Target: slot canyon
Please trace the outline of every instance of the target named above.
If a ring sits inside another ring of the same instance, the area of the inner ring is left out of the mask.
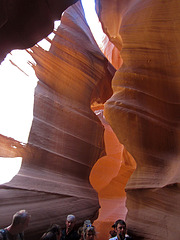
[[[90,219],[96,228],[98,240],[108,239],[112,224],[120,218],[126,221],[129,233],[134,239],[157,240],[163,239],[176,240],[180,238],[180,183],[180,163],[179,158],[180,146],[180,76],[180,13],[180,2],[176,0],[167,1],[163,0],[96,0],[95,4],[98,17],[105,35],[100,47],[96,41],[87,22],[81,1],[73,0],[1,0],[0,5],[0,61],[2,65],[10,51],[23,48],[32,60],[28,63],[38,80],[34,90],[33,116],[27,143],[0,132],[0,158],[22,158],[22,163],[19,171],[11,180],[0,185],[0,229],[8,226],[14,213],[21,209],[26,209],[32,216],[29,226],[25,233],[25,240],[38,240],[52,222],[64,227],[66,216],[70,214],[76,215],[76,227],[81,226],[86,219]],[[47,51],[37,43],[44,38],[50,45]],[[10,61],[18,71],[23,72],[15,62]],[[60,20],[59,26],[54,30],[55,20]],[[0,82],[5,81],[0,68]],[[53,32],[53,40],[47,36]],[[14,106],[16,112],[19,106]]]

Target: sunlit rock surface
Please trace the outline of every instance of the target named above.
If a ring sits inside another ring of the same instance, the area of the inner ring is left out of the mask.
[[[77,1],[77,0],[41,0],[2,0],[0,3],[0,63],[4,58],[12,49],[24,49],[32,46],[39,41],[45,37],[53,31],[54,21],[59,19],[64,10]]]
[[[128,210],[127,219],[128,226],[133,234],[144,239],[169,239],[174,240],[179,238],[180,234],[179,226],[180,218],[180,197],[179,184],[180,180],[179,141],[180,133],[179,129],[180,111],[179,105],[180,101],[179,81],[180,69],[179,65],[180,55],[179,49],[180,41],[180,6],[179,1],[128,1],[124,0],[120,1],[113,1],[101,0],[96,2],[99,4],[99,14],[103,27],[109,38],[121,52],[123,63],[122,67],[117,71],[113,79],[112,83],[114,94],[105,105],[105,116],[120,141],[135,159],[137,163],[137,168],[131,177],[126,188],[127,194],[127,206]]]
[[[93,112],[89,106],[94,102],[103,103],[112,95],[111,80],[114,74],[115,70],[101,52],[96,44],[84,17],[80,2],[69,9],[63,14],[61,26],[58,29],[49,52],[46,51],[37,46],[33,48],[31,53],[37,64],[34,68],[39,79],[35,92],[34,116],[28,143],[25,147],[7,152],[8,156],[15,156],[19,154],[24,157],[20,172],[8,183],[0,186],[0,228],[9,225],[13,213],[20,209],[27,209],[32,215],[30,226],[26,232],[26,239],[38,239],[50,224],[57,223],[63,227],[65,223],[65,216],[70,213],[75,214],[77,218],[77,224],[82,222],[86,219],[95,220],[98,216],[99,204],[97,192],[92,187],[89,182],[89,175],[92,167],[97,160],[105,154],[104,143],[104,128],[99,119]],[[7,139],[3,147],[8,149],[11,139]]]
[[[122,144],[120,143],[109,124],[108,124],[103,116],[103,105],[102,108],[95,111],[97,115],[105,127],[104,138],[105,143],[106,155],[100,158],[94,165],[90,175],[90,181],[95,190],[98,192],[99,199],[101,207],[100,212],[98,219],[94,223],[94,224],[98,233],[98,240],[108,239],[111,227],[115,221],[120,218],[125,220],[127,212],[126,203],[126,197],[125,188],[128,180],[135,169],[136,165],[135,161],[132,156],[128,153]]]
[[[101,49],[104,54],[106,57],[112,64],[115,68],[115,69],[119,69],[121,66],[123,62],[123,61],[121,57],[119,49],[111,42],[110,42],[108,37],[107,36],[106,34],[102,42],[102,46]]]
[[[131,177],[126,188],[127,194],[127,221],[128,227],[137,238],[158,240],[163,239],[177,240],[180,236],[179,227],[180,216],[179,201],[179,149],[179,64],[180,17],[179,12],[180,5],[178,0],[166,1],[133,1],[97,0],[99,15],[105,31],[116,49],[107,40],[104,53],[112,62],[113,66],[117,69],[123,64],[116,74],[113,80],[113,86],[114,94],[105,106],[105,116],[120,141],[124,146],[125,153],[129,152],[136,160],[137,168]],[[10,223],[12,213],[22,208],[27,208],[33,216],[27,235],[28,239],[38,237],[51,222],[64,223],[65,215],[71,211],[82,221],[83,216],[95,218],[99,205],[96,192],[89,185],[88,176],[95,161],[100,157],[100,162],[96,164],[91,176],[96,175],[100,163],[108,164],[101,155],[104,151],[103,136],[103,128],[99,120],[88,108],[93,101],[103,102],[110,97],[111,91],[105,94],[111,81],[105,81],[105,85],[100,84],[102,79],[109,74],[107,70],[109,66],[94,44],[91,34],[87,32],[87,26],[82,24],[84,31],[73,23],[80,20],[79,15],[80,11],[68,11],[68,17],[64,16],[64,24],[58,32],[59,36],[63,37],[63,43],[57,39],[58,44],[53,43],[51,53],[47,53],[39,48],[35,48],[33,55],[37,62],[36,73],[41,81],[36,88],[34,118],[29,143],[26,147],[10,139],[0,136],[1,146],[1,156],[8,157],[23,156],[23,165],[19,174],[8,184],[1,186],[0,195],[1,202],[0,209],[0,224],[2,228]],[[34,9],[27,14],[22,4],[23,16],[14,10],[11,21],[7,21],[6,3],[11,1],[1,1],[0,27],[1,59],[13,48],[29,47],[53,30],[52,19],[47,8],[41,5],[40,14],[37,18]],[[108,181],[117,177],[112,175],[105,178],[107,187],[99,177],[92,183],[101,197],[110,195]],[[26,25],[26,21],[22,21],[21,16],[33,20],[27,23],[31,24],[32,28]],[[23,36],[17,29],[20,25],[26,31]],[[84,148],[77,148],[78,142],[83,143]],[[82,50],[86,48],[83,44],[85,38],[88,51]],[[11,141],[18,148],[12,150]],[[82,68],[76,67],[77,58]],[[116,162],[116,172],[119,168],[120,162]],[[75,20],[68,20],[72,13]],[[76,140],[77,145],[73,145],[72,137]],[[96,82],[92,76],[100,76]],[[72,165],[74,172],[68,171]],[[79,84],[79,80],[84,80],[83,84]],[[124,189],[119,192],[124,196]],[[105,202],[100,205],[110,206]],[[122,52],[119,57],[117,49]],[[12,1],[16,6],[18,1]],[[91,62],[91,69],[87,68]],[[123,181],[123,188],[127,181]],[[86,135],[89,130],[91,135]],[[108,217],[104,215],[102,220]],[[96,73],[97,68],[100,74]],[[15,28],[17,16],[18,20]]]

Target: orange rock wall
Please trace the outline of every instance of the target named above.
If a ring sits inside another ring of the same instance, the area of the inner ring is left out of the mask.
[[[126,197],[125,188],[128,180],[133,172],[136,168],[136,163],[132,157],[127,151],[122,144],[121,144],[108,123],[105,119],[103,115],[103,106],[102,109],[95,111],[97,115],[105,127],[104,138],[105,143],[106,155],[100,158],[95,164],[92,169],[90,176],[90,181],[95,190],[97,191],[101,208],[100,209],[100,213],[97,220],[93,224],[95,225],[98,239],[101,240],[109,238],[109,232],[112,226],[116,220],[120,218],[125,220],[127,212],[126,203]]]
[[[108,125],[104,122],[105,130],[105,146],[109,157],[102,157],[104,153],[103,133],[104,129],[100,121],[90,109],[90,104],[95,102],[104,103],[111,95],[111,79],[115,71],[99,50],[84,20],[81,6],[77,5],[70,9],[63,15],[62,23],[52,44],[51,50],[47,53],[39,47],[34,47],[33,56],[37,63],[35,70],[40,80],[35,95],[34,118],[28,145],[23,147],[11,139],[2,140],[1,151],[3,156],[23,156],[23,165],[18,175],[9,183],[1,186],[0,191],[1,202],[0,211],[0,227],[7,226],[10,222],[12,214],[20,208],[25,208],[30,211],[33,217],[29,228],[27,232],[26,239],[38,238],[50,223],[57,222],[63,225],[66,216],[70,211],[76,215],[80,224],[86,218],[96,219],[98,214],[99,204],[97,193],[90,186],[88,178],[92,167],[100,157],[91,174],[91,182],[99,194],[101,207],[107,208],[107,212],[100,212],[99,223],[109,218],[109,223],[104,225],[108,228],[110,222],[119,216],[126,219],[128,227],[136,239],[165,239],[176,240],[180,237],[179,226],[180,215],[179,202],[179,178],[180,166],[178,157],[179,153],[179,63],[180,22],[179,13],[180,4],[178,0],[166,1],[149,0],[145,1],[110,0],[96,0],[97,7],[104,30],[115,47],[106,40],[104,52],[115,68],[121,67],[116,73],[113,79],[112,85],[114,93],[105,105],[105,115],[117,137],[114,144],[118,151],[111,151],[106,143],[114,138]],[[67,7],[76,1],[45,1],[36,1],[39,7],[34,8],[32,3],[33,12],[19,1],[13,1],[15,8],[9,8],[11,1],[1,1],[0,18],[0,62],[4,58],[7,52],[14,48],[23,48],[31,46],[53,30],[53,20],[58,19],[58,10],[60,15]],[[124,199],[117,212],[111,212],[109,208],[109,198],[114,206],[119,206],[116,197],[125,196],[124,188],[127,182],[127,178],[121,178],[125,168],[129,170],[129,177],[135,167],[135,163],[131,161],[130,153],[134,157],[137,167],[126,187],[127,197],[127,219]],[[101,163],[106,177],[102,179],[98,173]],[[17,147],[16,151],[11,149],[11,140]],[[117,214],[121,206],[124,211],[122,215]],[[115,164],[110,172],[111,159]],[[103,232],[102,226],[97,226]],[[119,49],[121,56],[117,55]],[[119,147],[119,142],[124,146]],[[110,211],[112,216],[107,215]]]
[[[100,20],[109,38],[121,52],[123,63],[122,67],[117,71],[112,81],[113,95],[105,104],[105,116],[120,141],[134,158],[137,163],[137,168],[131,177],[126,187],[127,195],[127,206],[128,210],[127,219],[128,226],[137,238],[150,239],[177,239],[180,235],[179,229],[180,211],[179,202],[180,198],[179,191],[180,172],[179,149],[179,118],[179,95],[179,64],[180,54],[179,50],[180,36],[180,15],[178,14],[180,7],[179,1],[115,1],[99,0],[97,4]]]

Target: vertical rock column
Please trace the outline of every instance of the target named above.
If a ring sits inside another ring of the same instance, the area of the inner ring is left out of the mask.
[[[180,53],[179,49],[180,39],[180,17],[178,13],[180,9],[179,1],[157,1],[153,0],[149,1],[111,1],[101,0],[96,2],[99,7],[99,17],[105,31],[109,38],[121,52],[121,56],[123,60],[123,65],[116,73],[112,82],[114,95],[105,103],[105,117],[112,127],[119,140],[131,154],[137,162],[137,168],[131,177],[126,187],[127,195],[127,206],[128,210],[127,219],[128,227],[132,230],[133,234],[144,239],[177,239],[180,235],[179,229],[180,211],[179,203],[180,199],[179,188],[180,165],[179,156],[180,151],[179,142],[180,136],[179,123],[180,117],[179,104],[180,88],[179,81],[180,69],[179,65],[180,59]]]

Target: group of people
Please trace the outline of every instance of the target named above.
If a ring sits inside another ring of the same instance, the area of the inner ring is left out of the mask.
[[[85,220],[83,226],[79,227],[78,231],[75,230],[75,222],[76,220],[74,215],[71,214],[67,216],[65,224],[65,228],[63,230],[58,224],[54,224],[41,236],[40,240],[94,240],[96,235],[96,231],[94,226],[92,225],[90,220]],[[9,226],[5,228],[0,230],[0,240],[24,240],[24,231],[27,229],[31,216],[26,210],[21,210],[19,211],[13,215],[12,222]],[[114,228],[114,232],[110,231],[110,239],[108,240],[128,240],[132,239],[126,233],[126,223],[122,220],[118,219],[113,225],[112,228]]]
[[[90,220],[85,220],[83,226],[81,227],[76,231],[74,227],[75,227],[75,220],[76,220],[74,215],[71,214],[67,216],[65,225],[66,225],[64,229],[60,229],[60,226],[56,224],[53,224],[42,236],[40,240],[94,240],[94,239],[96,235],[95,227],[92,225]]]

